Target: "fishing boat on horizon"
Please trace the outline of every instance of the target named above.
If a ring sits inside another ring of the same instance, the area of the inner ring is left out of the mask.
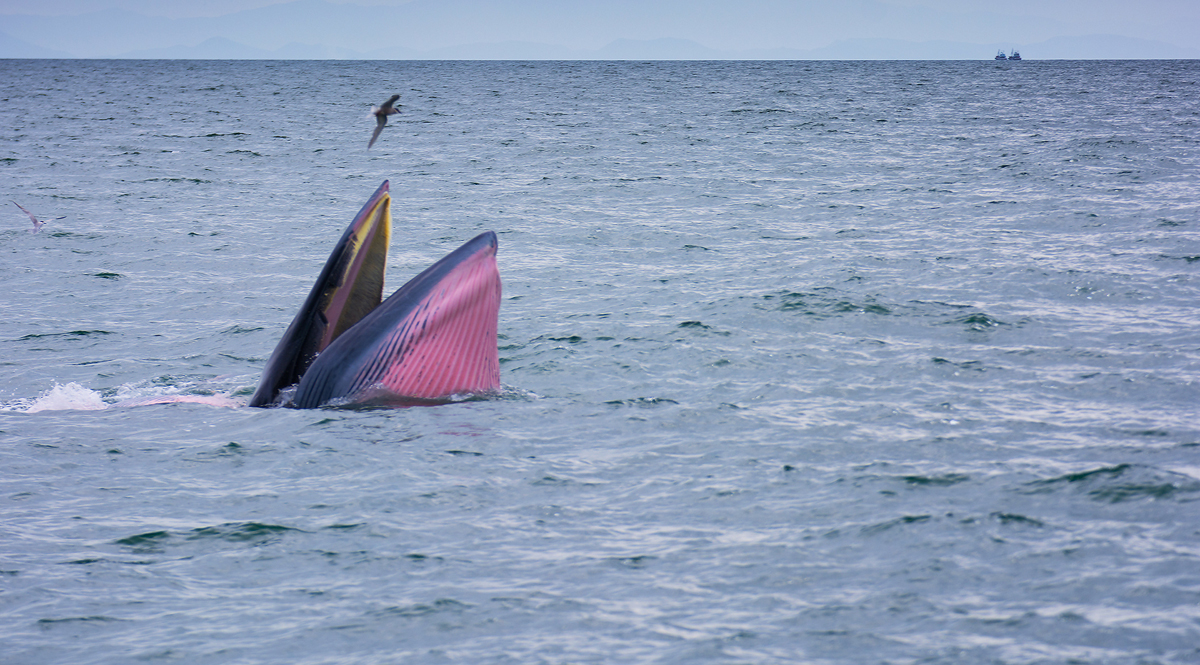
[[[1018,51],[1015,48],[1009,56],[1008,55],[1008,60],[1022,60],[1022,58]]]
[[[1000,60],[1005,60],[1007,59],[1005,54],[1002,50],[998,50],[997,54],[994,59],[999,61]]]

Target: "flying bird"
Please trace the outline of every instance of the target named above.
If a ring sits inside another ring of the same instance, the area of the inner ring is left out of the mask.
[[[400,99],[400,94],[394,94],[381,105],[377,107],[373,107],[372,112],[376,118],[377,124],[368,146],[368,150],[373,146],[387,122],[387,116],[399,113],[399,109],[392,106]]]
[[[13,201],[14,205],[21,209],[30,219],[33,224],[33,228],[29,231],[32,233],[37,233],[43,225],[50,221],[66,218],[65,216],[54,218],[51,220],[38,220],[35,216],[22,206]]]

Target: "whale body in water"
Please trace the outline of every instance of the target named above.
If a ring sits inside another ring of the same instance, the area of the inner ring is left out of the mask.
[[[271,355],[249,405],[311,408],[328,405],[401,405],[443,402],[456,395],[493,393],[501,389],[497,338],[501,283],[496,261],[497,237],[491,230],[480,234],[434,264],[383,300],[384,274],[391,229],[389,181],[382,183],[341,236],[304,303]]]

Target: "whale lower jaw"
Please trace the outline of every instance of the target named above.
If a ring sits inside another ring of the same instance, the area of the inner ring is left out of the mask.
[[[292,402],[298,408],[312,408],[337,400],[377,400],[383,395],[420,400],[443,400],[453,395],[497,392],[500,386],[497,334],[501,283],[496,261],[497,239],[493,232],[486,232],[469,241],[408,282],[321,353],[301,380]]]

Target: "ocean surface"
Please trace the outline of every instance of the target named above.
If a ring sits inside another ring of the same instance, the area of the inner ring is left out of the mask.
[[[712,663],[1200,663],[1200,61],[845,62],[352,62],[0,60],[0,660],[7,664]],[[390,180],[395,220],[387,292],[484,229],[497,232],[504,292],[499,320],[503,395],[429,408],[303,410],[128,402],[179,394],[243,402],[343,229],[382,181]],[[404,104],[370,152],[371,107],[395,92]],[[51,221],[38,233],[12,201]]]

